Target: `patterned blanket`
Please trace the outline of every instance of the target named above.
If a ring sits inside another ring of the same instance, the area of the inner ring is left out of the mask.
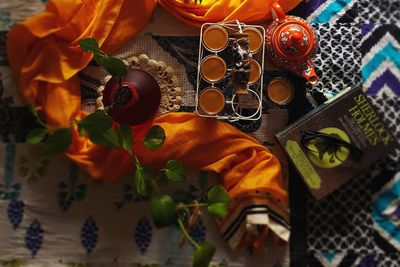
[[[19,100],[15,84],[11,77],[6,57],[5,42],[7,31],[12,25],[42,10],[45,1],[35,0],[15,0],[0,4],[0,133],[3,143],[0,150],[0,266],[24,266],[31,263],[41,266],[96,266],[189,266],[190,246],[185,247],[183,252],[168,245],[169,241],[179,239],[177,228],[160,233],[153,228],[145,211],[147,205],[133,194],[129,180],[124,179],[119,183],[112,185],[92,181],[62,157],[50,158],[39,157],[37,149],[23,143],[28,130],[35,126],[27,109]],[[290,243],[290,253],[286,249],[271,245],[270,251],[260,257],[251,256],[244,252],[235,257],[219,239],[211,220],[198,221],[191,234],[197,240],[211,238],[219,245],[221,252],[216,256],[213,266],[288,266],[289,254],[291,266],[342,266],[400,266],[400,151],[396,151],[383,162],[377,164],[322,201],[316,202],[309,195],[300,178],[292,170],[289,182],[292,233]],[[312,22],[320,37],[320,48],[316,62],[318,74],[321,78],[319,84],[308,90],[334,94],[349,85],[360,83],[396,137],[400,140],[400,0],[310,0],[298,6],[292,13],[306,18]],[[143,36],[132,43],[140,50],[144,43],[151,42],[155,54],[181,71],[183,81],[188,88],[193,88],[193,75],[195,71],[197,38],[192,37]],[[268,103],[264,103],[263,121],[235,125],[246,132],[251,132],[266,145],[272,148],[271,130],[266,122],[270,113],[285,119],[287,115],[284,110],[272,110]],[[90,105],[95,95],[92,88],[100,82],[90,67],[81,74],[83,105]],[[201,198],[208,186],[207,173],[193,173],[194,181],[185,185],[194,198]],[[297,87],[304,87],[301,82],[284,72],[268,70],[266,79],[276,76],[285,75],[294,80]],[[184,101],[183,110],[194,110],[190,91]],[[303,109],[293,105],[290,111],[292,119]],[[59,218],[49,223],[49,218]],[[113,230],[106,227],[113,224]]]
[[[301,183],[292,179],[290,196],[292,201],[292,221],[291,262],[292,266],[375,266],[400,266],[400,151],[396,151],[383,162],[371,167],[369,171],[362,174],[324,200],[316,202],[309,196],[305,197],[304,187]],[[297,8],[294,13],[305,16],[313,23],[320,36],[320,49],[316,63],[322,79],[314,89],[323,92],[334,93],[352,84],[361,82],[364,90],[380,113],[393,133],[400,139],[400,19],[400,0],[317,0],[304,3]]]

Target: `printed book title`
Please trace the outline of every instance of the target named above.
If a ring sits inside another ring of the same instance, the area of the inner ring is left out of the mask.
[[[371,105],[363,93],[358,95],[353,98],[357,104],[348,110],[354,119],[360,127],[368,140],[370,144],[374,146],[382,142],[386,147],[392,140],[393,142],[393,137],[390,132],[388,132]]]

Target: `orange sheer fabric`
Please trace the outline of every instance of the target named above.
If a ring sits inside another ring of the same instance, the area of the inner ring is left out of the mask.
[[[287,195],[283,188],[280,163],[268,150],[253,138],[245,134],[228,124],[211,119],[201,118],[193,113],[171,113],[158,118],[153,122],[163,127],[166,133],[166,141],[160,150],[152,151],[145,148],[142,142],[138,142],[133,148],[142,163],[155,169],[163,168],[169,159],[176,159],[183,163],[186,168],[201,169],[207,171],[214,171],[220,174],[224,186],[232,196],[247,190],[264,189],[269,191],[283,202],[287,202]],[[133,161],[126,153],[120,150],[111,150],[101,147],[92,145],[88,138],[81,138],[75,133],[74,142],[67,154],[70,158],[96,178],[115,179],[122,175],[132,173]],[[141,132],[135,131],[136,139],[139,139],[150,125],[140,128]]]
[[[173,15],[186,23],[193,26],[199,27],[206,22],[219,22],[235,20],[239,20],[248,23],[265,23],[266,21],[271,19],[271,4],[278,0],[203,0],[201,4],[199,4],[199,0],[196,6],[194,0],[182,1],[184,0],[158,0],[159,4],[162,6]],[[281,0],[280,3],[285,12],[289,11],[299,4],[303,0]]]
[[[133,1],[123,0],[64,0],[60,1],[49,1],[44,12],[31,18],[24,22],[12,28],[8,35],[7,46],[7,52],[12,70],[19,84],[21,97],[25,102],[32,102],[37,107],[42,110],[48,123],[52,125],[66,125],[74,118],[80,115],[80,98],[79,79],[75,75],[89,63],[92,57],[90,53],[83,53],[79,47],[79,40],[89,37],[95,37],[106,52],[111,53],[120,47],[142,29],[147,23],[150,18],[156,3],[150,0]]]

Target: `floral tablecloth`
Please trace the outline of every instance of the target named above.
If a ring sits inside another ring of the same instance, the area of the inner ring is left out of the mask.
[[[33,118],[19,99],[16,85],[11,76],[6,57],[5,42],[7,32],[12,25],[42,10],[46,1],[34,0],[14,0],[0,3],[0,134],[2,141],[0,149],[0,266],[189,266],[192,249],[188,244],[181,251],[174,245],[180,236],[178,229],[156,230],[149,220],[146,203],[133,194],[131,180],[127,177],[116,183],[93,181],[62,156],[47,158],[39,156],[39,147],[24,144],[25,135],[34,125]],[[213,219],[206,217],[198,221],[190,234],[197,240],[210,239],[218,245],[219,251],[213,262],[213,266],[329,266],[400,266],[400,158],[397,150],[386,161],[376,165],[322,201],[316,202],[309,196],[300,178],[293,171],[288,182],[292,217],[291,221],[292,233],[289,248],[278,246],[270,239],[268,249],[262,255],[252,256],[247,252],[233,253],[225,245],[216,230]],[[360,83],[395,135],[400,139],[400,24],[400,0],[309,0],[297,7],[292,13],[305,17],[312,22],[320,37],[320,48],[316,61],[320,82],[313,90],[334,93],[353,83]],[[132,54],[145,53],[172,66],[180,79],[181,87],[186,89],[183,96],[182,111],[193,111],[193,89],[196,66],[198,37],[167,36],[146,34],[134,39],[117,53],[122,57]],[[277,151],[272,135],[283,127],[288,118],[297,117],[295,104],[290,111],[273,108],[265,101],[262,121],[248,124],[236,124],[239,128],[252,134],[266,145]],[[90,108],[96,96],[94,89],[99,85],[101,74],[96,66],[91,65],[81,73],[82,102],[83,108]],[[216,179],[212,174],[191,172],[185,187],[196,198],[202,198],[207,189]],[[278,70],[269,69],[265,76],[266,81],[272,77],[286,75],[294,81],[300,91],[304,85],[300,80]]]

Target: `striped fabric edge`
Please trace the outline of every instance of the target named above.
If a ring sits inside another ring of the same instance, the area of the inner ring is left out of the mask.
[[[282,206],[277,204],[268,197],[253,196],[249,195],[244,197],[232,204],[228,214],[225,218],[219,221],[219,227],[224,239],[232,249],[236,249],[239,245],[244,235],[249,232],[249,229],[253,229],[258,227],[250,227],[253,226],[264,225],[279,238],[287,242],[289,239],[290,234],[289,215],[288,209]]]

